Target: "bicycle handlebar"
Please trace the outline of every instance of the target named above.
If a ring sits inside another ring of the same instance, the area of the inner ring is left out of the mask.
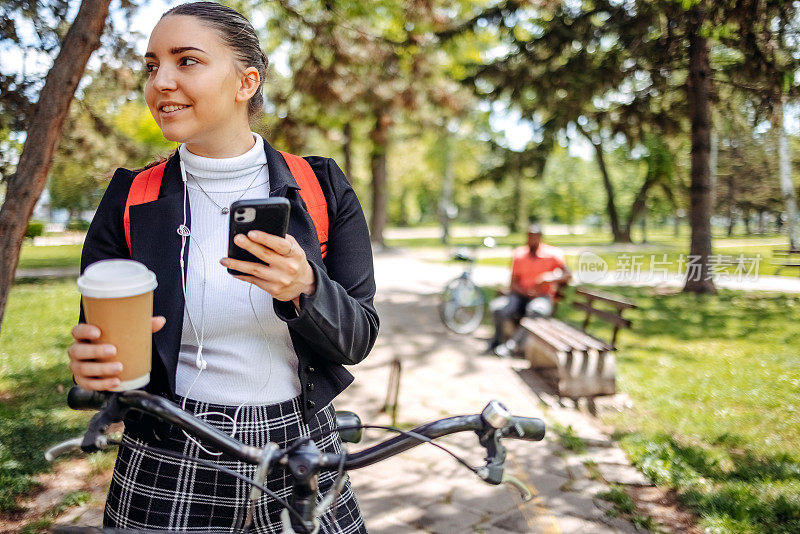
[[[545,424],[539,419],[512,415],[498,401],[491,401],[480,414],[455,416],[428,423],[355,453],[336,454],[320,452],[311,440],[280,451],[273,443],[275,464],[287,468],[295,480],[292,499],[297,507],[294,514],[304,519],[299,523],[305,531],[311,531],[310,515],[315,502],[316,483],[311,480],[318,472],[356,469],[376,463],[433,439],[464,431],[473,431],[487,452],[486,465],[477,469],[470,467],[484,481],[491,484],[510,482],[518,487],[523,485],[504,473],[505,449],[500,442],[503,437],[537,442],[545,436]],[[99,409],[82,440],[72,440],[54,447],[45,454],[50,459],[70,446],[79,445],[84,452],[92,452],[104,448],[108,443],[104,433],[110,423],[122,419],[127,410],[133,409],[173,424],[235,459],[258,466],[264,459],[265,450],[245,444],[185,411],[165,398],[139,390],[116,393],[87,391],[75,385],[68,394],[68,405],[74,409]],[[362,425],[355,414],[349,423],[360,429]]]
[[[168,400],[141,390],[134,390],[116,393],[85,390],[75,385],[68,394],[68,405],[75,410],[99,409],[109,400],[114,399],[123,406],[149,414],[176,425],[210,444],[221,451],[247,463],[258,464],[261,459],[261,449],[246,445],[186,412]],[[344,465],[345,470],[356,469],[370,465],[419,445],[423,441],[408,434],[415,434],[431,439],[465,431],[482,431],[487,424],[481,414],[450,417],[425,424],[413,429],[406,434],[392,438],[356,453],[347,453]],[[498,429],[502,437],[530,441],[541,441],[545,434],[545,425],[541,419],[509,415],[507,423]],[[322,464],[325,469],[338,469],[341,459],[338,455],[324,454]]]

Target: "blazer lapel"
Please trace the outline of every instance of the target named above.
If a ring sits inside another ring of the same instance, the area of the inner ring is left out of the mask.
[[[166,370],[167,378],[171,392],[175,392],[175,378],[182,328],[184,308],[184,297],[181,287],[181,273],[179,259],[181,248],[181,237],[176,231],[183,222],[184,214],[183,208],[184,192],[176,153],[167,164],[162,182],[159,198],[155,201],[130,207],[132,255],[134,259],[143,263],[156,274],[158,288],[154,295],[154,315],[163,315],[166,319],[165,327],[154,335],[154,347]],[[186,225],[191,227],[188,200],[186,206]],[[184,263],[188,257],[188,240],[184,252]]]

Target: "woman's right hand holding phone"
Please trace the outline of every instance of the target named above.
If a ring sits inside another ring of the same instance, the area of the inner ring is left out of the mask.
[[[122,363],[111,361],[116,352],[116,346],[108,344],[98,344],[94,342],[101,336],[100,329],[96,326],[84,323],[80,323],[72,329],[71,333],[75,341],[67,350],[70,360],[70,369],[78,386],[88,390],[106,391],[117,387],[120,383],[119,376],[122,371]],[[166,319],[160,315],[151,319],[153,333],[157,332],[164,326]]]

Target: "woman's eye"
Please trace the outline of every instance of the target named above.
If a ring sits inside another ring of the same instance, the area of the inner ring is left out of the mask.
[[[181,65],[186,66],[190,66],[198,63],[198,61],[192,58],[188,57],[183,57],[185,58],[181,58],[180,63]]]
[[[157,65],[152,63],[147,63],[144,68],[147,73],[151,73],[155,71],[158,67]]]

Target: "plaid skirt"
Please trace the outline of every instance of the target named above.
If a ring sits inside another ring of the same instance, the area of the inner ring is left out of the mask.
[[[106,504],[103,525],[107,527],[132,529],[173,530],[192,532],[237,532],[249,495],[250,485],[230,475],[188,460],[181,460],[153,452],[125,447],[124,443],[140,443],[180,453],[187,457],[210,460],[252,478],[257,467],[223,456],[210,455],[176,427],[168,424],[160,441],[146,442],[126,430],[120,447]],[[315,415],[309,425],[303,422],[299,397],[281,403],[258,406],[244,406],[239,410],[235,438],[249,445],[260,448],[273,441],[283,448],[301,436],[333,430],[335,426],[335,412],[331,404]],[[320,519],[320,532],[332,534],[367,533],[357,503],[348,481],[334,505]],[[281,530],[280,514],[282,506],[266,495],[262,495],[257,503],[251,532],[280,534]],[[287,501],[291,493],[291,476],[283,468],[274,468],[268,477],[266,487]],[[186,410],[191,413],[220,412],[233,417],[237,407],[186,400]],[[322,451],[336,453],[344,452],[338,432],[325,434],[314,442]],[[211,414],[200,417],[229,435],[234,424],[226,417]],[[319,475],[320,493],[326,493],[332,485],[337,473],[326,472]],[[206,449],[213,452],[210,445],[203,444]]]

